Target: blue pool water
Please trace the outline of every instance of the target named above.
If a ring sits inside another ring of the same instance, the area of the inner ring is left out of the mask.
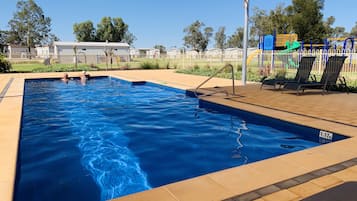
[[[20,145],[15,192],[15,201],[46,200],[105,200],[141,191],[173,182],[240,165],[312,147],[319,145],[318,131],[314,129],[295,125],[237,110],[232,110],[228,108],[202,101],[199,108],[197,99],[186,96],[184,91],[147,83],[136,84],[112,78],[104,77],[90,80],[84,86],[77,80],[72,80],[67,84],[57,80],[26,80]]]

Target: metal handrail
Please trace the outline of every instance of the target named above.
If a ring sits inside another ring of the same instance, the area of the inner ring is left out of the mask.
[[[234,69],[233,65],[229,64],[227,64],[218,70],[216,72],[203,82],[197,86],[194,92],[195,96],[198,97],[197,92],[198,89],[210,80],[215,76],[226,68],[229,67],[231,69],[232,77],[232,94],[235,95],[235,91],[234,76]],[[227,95],[228,97],[228,92]]]

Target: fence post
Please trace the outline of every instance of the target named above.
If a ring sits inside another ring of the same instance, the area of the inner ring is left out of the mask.
[[[273,74],[275,70],[274,57],[274,50],[271,50],[271,71]]]
[[[320,50],[319,59],[320,63],[319,61],[318,74],[321,74],[322,63],[323,61],[322,57],[323,53],[323,50]]]

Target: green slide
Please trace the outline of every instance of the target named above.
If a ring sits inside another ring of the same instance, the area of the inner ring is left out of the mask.
[[[288,41],[287,40],[285,44],[286,44],[287,49],[280,51],[280,53],[289,53],[299,48],[300,48],[300,43],[298,41],[294,41],[291,43]]]
[[[293,41],[291,44],[290,41],[286,41],[286,45],[287,49],[280,51],[279,50],[279,54],[283,54],[290,53],[294,51],[299,48],[300,48],[301,45],[300,44],[298,41]],[[285,64],[291,66],[295,68],[299,67],[298,66],[298,64],[296,64],[290,57],[288,60],[288,64]]]

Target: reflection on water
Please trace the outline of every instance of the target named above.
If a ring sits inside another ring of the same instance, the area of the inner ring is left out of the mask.
[[[232,158],[242,159],[244,160],[243,164],[246,164],[248,160],[248,157],[242,153],[242,148],[245,146],[241,143],[241,139],[243,135],[243,131],[248,130],[248,128],[245,121],[243,120],[238,119],[236,120],[235,121],[234,116],[231,116],[231,128],[233,132],[237,135],[236,142],[237,142],[237,146],[232,152]]]

